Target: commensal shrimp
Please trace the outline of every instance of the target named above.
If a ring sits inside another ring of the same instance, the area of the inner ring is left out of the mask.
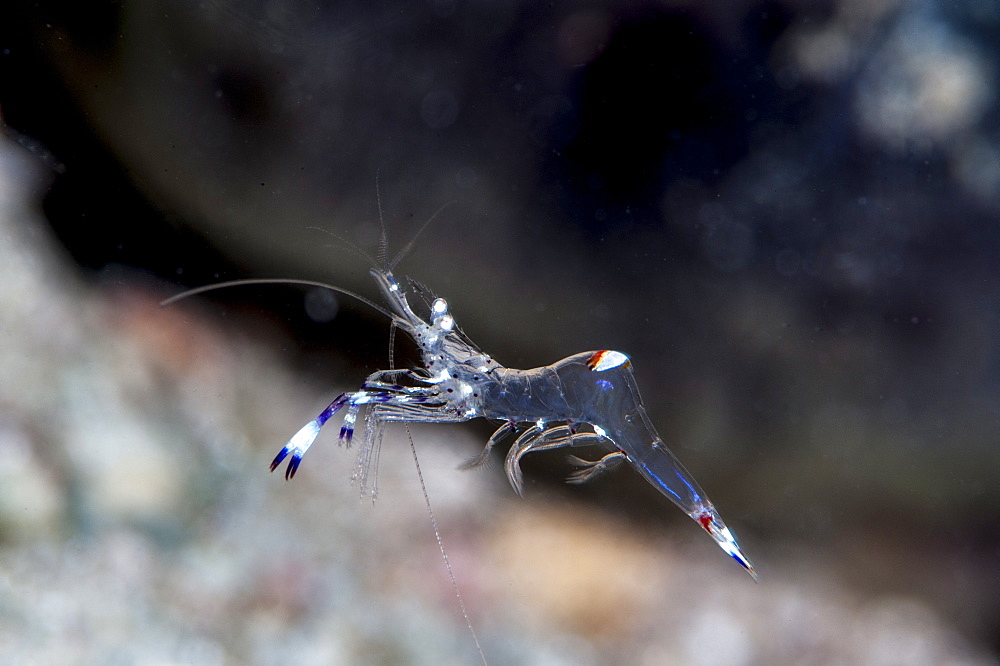
[[[525,370],[505,368],[475,346],[458,328],[445,299],[438,298],[430,304],[430,323],[413,313],[404,291],[389,268],[370,270],[390,310],[374,306],[391,318],[393,325],[405,331],[419,347],[424,367],[412,371],[384,370],[371,374],[357,391],[340,394],[315,418],[294,434],[269,465],[272,472],[288,457],[285,479],[293,478],[305,454],[331,416],[347,408],[338,438],[349,446],[360,408],[367,405],[364,439],[354,477],[366,493],[369,470],[378,453],[384,426],[390,422],[456,423],[482,417],[504,422],[488,440],[484,451],[462,468],[482,467],[489,461],[492,447],[524,426],[506,455],[505,472],[516,493],[523,494],[521,458],[528,453],[570,446],[608,444],[614,450],[596,461],[573,460],[581,468],[567,479],[572,483],[587,482],[621,462],[627,462],[706,531],[720,547],[757,580],[757,573],[703,490],[661,440],[648,417],[635,381],[629,357],[618,351],[604,350],[578,353],[548,366]],[[402,378],[411,381],[411,386],[399,383]]]

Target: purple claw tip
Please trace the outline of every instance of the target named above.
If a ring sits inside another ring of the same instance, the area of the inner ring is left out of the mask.
[[[297,470],[302,459],[300,455],[296,454],[290,459],[287,469],[286,467],[285,479],[290,480],[294,477]]]
[[[270,465],[270,472],[273,472],[289,453],[288,447],[286,446],[280,451],[273,460]]]

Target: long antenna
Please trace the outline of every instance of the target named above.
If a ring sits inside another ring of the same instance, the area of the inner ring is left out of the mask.
[[[409,443],[410,449],[415,465],[419,482],[437,544],[447,571],[459,607],[484,666],[489,666],[479,641],[452,568],[432,507],[423,477],[413,438],[408,423],[403,422]],[[394,321],[390,327],[389,346],[389,370],[395,370],[394,353],[395,335],[397,326]]]
[[[331,230],[319,227],[309,226],[304,229],[319,231],[327,234],[333,237],[341,244],[365,259],[366,259],[372,268],[382,268],[374,258],[360,247],[343,236]],[[335,247],[332,243],[329,247]]]
[[[437,217],[443,211],[456,201],[454,200],[443,204],[420,228],[411,239],[395,256],[392,261],[388,266],[388,270],[393,270],[406,255],[410,252],[418,238],[423,232]]]
[[[476,648],[484,666],[488,666],[488,663],[467,610],[443,542],[429,498],[410,429],[408,423],[404,423],[412,455],[434,533],[441,554],[456,598],[467,627],[474,641]]]
[[[380,227],[381,231],[378,250],[378,268],[386,272],[390,271],[392,267],[387,264],[388,258],[388,237],[384,217],[381,199],[379,179],[379,172],[377,169],[376,174],[376,194],[379,216]]]
[[[170,305],[180,300],[199,294],[214,290],[238,286],[257,285],[298,285],[318,287],[328,289],[354,298],[381,313],[393,321],[397,318],[385,309],[367,298],[349,290],[322,282],[310,280],[279,278],[281,279],[262,278],[260,279],[245,279],[235,280],[194,288],[175,295],[160,302],[161,307]]]

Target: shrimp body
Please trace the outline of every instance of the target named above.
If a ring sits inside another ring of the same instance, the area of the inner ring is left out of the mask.
[[[507,454],[504,469],[515,492],[524,493],[520,459],[529,452],[593,444],[611,445],[612,451],[597,461],[574,460],[581,468],[568,479],[575,484],[587,481],[622,462],[628,462],[649,482],[703,527],[721,548],[757,579],[756,572],[703,490],[659,438],[643,405],[627,355],[609,350],[578,353],[548,366],[525,370],[506,368],[481,351],[458,329],[445,301],[437,298],[431,305],[429,323],[413,313],[403,290],[390,271],[375,269],[371,272],[388,305],[393,324],[406,332],[420,348],[423,367],[412,371],[378,371],[369,376],[358,391],[343,394],[292,437],[271,463],[272,472],[287,456],[291,456],[285,478],[291,478],[325,422],[341,409],[347,408],[339,439],[349,445],[360,406],[367,405],[365,436],[354,478],[360,482],[362,493],[377,491],[366,486],[380,445],[383,428],[387,422],[459,422],[482,417],[504,422],[489,439],[483,453],[462,467],[475,468],[488,463],[493,445],[524,427]],[[413,385],[400,384],[400,375],[410,379]]]

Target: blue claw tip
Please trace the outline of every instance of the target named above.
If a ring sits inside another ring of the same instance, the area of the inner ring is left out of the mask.
[[[286,469],[285,478],[287,480],[291,480],[294,476],[297,470],[302,459],[301,454],[295,453],[297,454],[293,454],[290,460]]]
[[[289,453],[289,447],[285,446],[276,456],[273,460],[270,465],[270,471],[273,472]]]

